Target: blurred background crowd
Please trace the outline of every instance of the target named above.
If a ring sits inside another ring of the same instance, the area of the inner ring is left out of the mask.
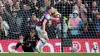
[[[63,19],[63,33],[65,37],[69,37],[84,38],[89,37],[87,38],[94,37],[99,37],[100,35],[100,1],[98,0],[0,0],[0,37],[1,39],[8,38],[14,39],[18,38],[18,36],[22,34],[23,35],[27,33],[28,29],[25,28],[28,28],[30,26],[35,26],[35,25],[40,19],[43,14],[46,10],[47,7],[51,6],[57,9],[58,11],[62,16],[63,17],[59,19]],[[48,21],[50,22],[47,25],[46,31],[47,31],[49,38],[57,38],[61,37],[61,23],[59,23],[59,24],[52,21]]]

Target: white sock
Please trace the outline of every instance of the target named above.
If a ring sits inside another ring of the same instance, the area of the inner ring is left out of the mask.
[[[37,48],[40,50],[41,50],[42,46],[46,44],[44,43],[40,40],[39,41],[36,47]]]

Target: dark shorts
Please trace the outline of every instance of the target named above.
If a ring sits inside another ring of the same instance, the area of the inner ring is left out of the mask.
[[[35,47],[32,47],[22,46],[23,51],[26,52],[34,52],[35,51]]]

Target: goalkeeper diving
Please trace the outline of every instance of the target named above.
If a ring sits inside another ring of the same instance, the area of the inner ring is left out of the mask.
[[[12,53],[16,53],[16,50],[20,47],[18,46],[22,46],[23,51],[26,52],[34,52],[35,50],[36,45],[36,41],[39,40],[38,34],[37,36],[35,29],[34,31],[34,29],[30,29],[29,31],[29,35],[28,33],[24,36],[26,37],[22,36],[18,37],[20,38],[18,43],[16,45],[14,49],[15,50],[11,50],[8,52]]]

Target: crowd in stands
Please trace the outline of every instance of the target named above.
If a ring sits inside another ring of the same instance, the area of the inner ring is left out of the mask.
[[[34,26],[35,26],[35,25],[41,18],[44,12],[46,11],[47,7],[53,6],[51,7],[54,7],[61,15],[63,17],[59,19],[63,19],[63,33],[65,37],[73,36],[78,38],[81,37],[99,37],[100,35],[100,1],[98,0],[0,0],[0,37],[1,39],[6,38],[10,38],[15,39],[19,37],[21,35],[23,35],[27,33],[28,31],[27,27],[28,28]],[[61,36],[61,23],[58,24],[57,22],[53,21],[50,20],[47,25],[46,30],[48,34],[49,38],[60,38]]]

